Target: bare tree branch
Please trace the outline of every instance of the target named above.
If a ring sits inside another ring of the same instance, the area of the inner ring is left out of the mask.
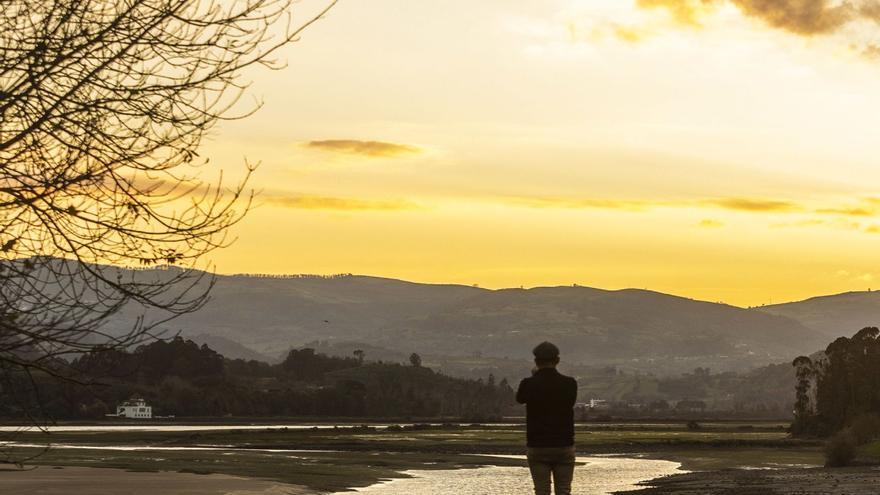
[[[33,404],[36,374],[74,382],[82,379],[68,364],[78,355],[98,349],[127,349],[155,336],[154,332],[172,317],[199,309],[205,302],[213,280],[194,267],[211,252],[228,244],[227,231],[250,209],[252,194],[245,187],[256,166],[246,163],[242,181],[231,185],[199,179],[208,161],[199,159],[198,149],[204,136],[220,121],[248,117],[259,105],[242,109],[238,102],[249,86],[241,80],[243,71],[251,66],[282,67],[270,57],[324,15],[337,1],[331,1],[312,17],[299,24],[292,23],[292,0],[0,0],[0,398]],[[107,324],[133,307],[143,310],[123,327]],[[24,407],[34,423],[40,412]],[[135,272],[118,267],[142,267]]]

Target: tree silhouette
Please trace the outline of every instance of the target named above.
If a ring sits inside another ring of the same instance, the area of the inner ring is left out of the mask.
[[[795,417],[792,427],[793,432],[798,433],[809,433],[814,427],[812,419],[815,413],[813,396],[815,395],[814,382],[816,370],[814,363],[809,357],[803,356],[799,356],[792,363],[796,370],[797,385],[796,386],[796,398],[794,412]]]
[[[0,386],[18,401],[34,397],[35,372],[66,380],[80,380],[68,363],[78,355],[97,349],[127,349],[152,337],[157,327],[175,316],[196,310],[205,302],[212,280],[195,267],[209,252],[228,244],[227,231],[248,210],[251,196],[244,187],[255,166],[245,162],[244,179],[233,185],[198,178],[208,161],[199,159],[198,149],[203,137],[220,121],[245,117],[260,105],[243,108],[238,103],[248,85],[241,80],[242,71],[252,66],[281,67],[270,57],[325,13],[335,1],[306,22],[295,25],[290,14],[291,0],[247,0],[232,2],[213,0],[5,0],[0,9]],[[125,307],[140,310],[126,315],[123,331],[108,329],[107,321]],[[130,276],[112,265],[149,267]]]
[[[412,366],[415,367],[421,367],[422,363],[422,360],[419,354],[413,352],[410,356],[409,360]]]
[[[794,433],[829,435],[880,414],[880,329],[867,326],[850,338],[840,337],[828,346],[823,355],[814,359],[799,357],[793,363],[797,369],[798,382],[797,387],[796,418],[793,428]]]

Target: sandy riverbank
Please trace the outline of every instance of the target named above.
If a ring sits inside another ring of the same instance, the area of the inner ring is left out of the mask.
[[[7,468],[0,469],[0,493],[12,495],[38,493],[42,495],[116,495],[123,493],[130,495],[312,495],[320,493],[295,485],[217,474],[204,475],[172,472],[131,472],[118,469],[40,466],[33,469],[22,470]]]
[[[861,495],[876,495],[880,486],[880,467],[861,467],[833,469],[820,468],[767,470],[744,470],[736,469],[680,474],[643,483],[651,488],[638,491],[617,492],[617,495],[826,495],[830,494]]]

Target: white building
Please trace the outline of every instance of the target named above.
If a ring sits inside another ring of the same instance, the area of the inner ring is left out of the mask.
[[[143,398],[132,398],[132,399],[125,401],[117,406],[116,416],[132,419],[148,419],[152,418],[152,409]]]

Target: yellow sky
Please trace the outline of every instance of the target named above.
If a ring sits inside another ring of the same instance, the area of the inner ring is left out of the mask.
[[[345,0],[280,55],[289,62],[286,70],[252,73],[252,92],[267,103],[254,117],[218,127],[203,152],[231,174],[247,159],[263,162],[253,181],[261,204],[233,231],[239,241],[213,256],[218,272],[309,273],[351,272],[430,282],[452,282],[494,287],[578,284],[607,288],[639,287],[739,305],[754,305],[880,285],[880,166],[880,59],[872,57],[872,35],[880,42],[880,30],[867,10],[798,17],[802,12],[761,11],[757,0],[522,0],[415,2],[408,0]],[[306,0],[299,15],[321,6],[316,0]]]

